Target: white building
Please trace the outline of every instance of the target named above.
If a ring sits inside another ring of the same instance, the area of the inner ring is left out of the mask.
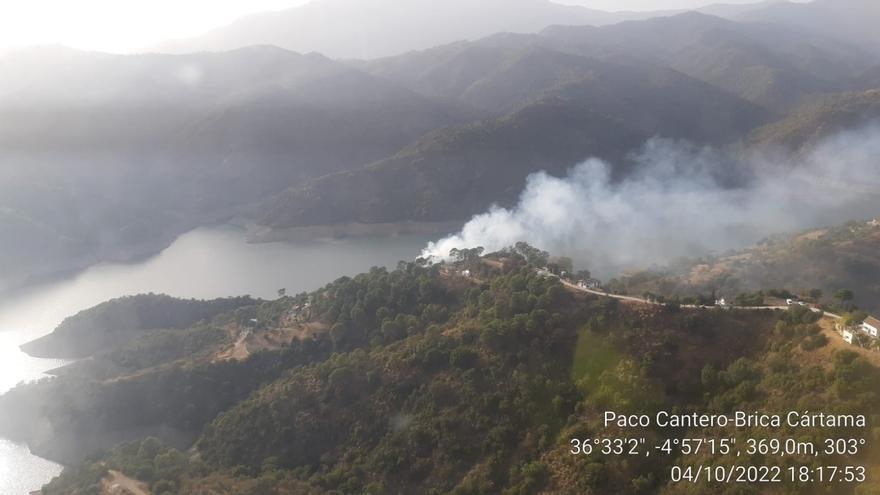
[[[594,279],[589,279],[587,280],[579,280],[577,283],[578,287],[585,289],[590,289],[595,290],[600,288],[601,284],[600,280]]]
[[[871,336],[877,339],[880,334],[880,321],[872,316],[870,316],[863,322],[862,327],[862,331]]]
[[[854,334],[850,330],[846,329],[845,328],[842,332],[843,338],[844,341],[850,344],[853,344]]]

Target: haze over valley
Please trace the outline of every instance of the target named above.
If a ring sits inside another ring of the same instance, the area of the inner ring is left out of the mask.
[[[876,114],[876,93],[865,92],[877,86],[877,51],[798,26],[731,20],[693,12],[599,27],[550,26],[535,34],[498,34],[387,58],[335,61],[317,53],[302,54],[264,45],[185,55],[150,54],[119,56],[54,47],[17,50],[0,55],[0,70],[9,75],[0,84],[2,162],[5,229],[15,233],[3,246],[3,286],[11,286],[104,260],[129,260],[154,252],[191,227],[237,218],[272,229],[347,223],[460,222],[495,205],[513,206],[529,174],[542,170],[557,176],[593,157],[613,163],[613,177],[620,180],[633,169],[627,156],[654,136],[738,151],[753,135],[764,136],[761,146],[789,146],[765,130],[782,127],[823,100],[850,100],[845,122],[828,115],[828,125],[813,125],[825,135],[859,126]],[[857,22],[859,6],[851,1],[834,12]],[[301,8],[268,16],[285,27]],[[808,13],[825,3],[792,5]],[[800,146],[814,146],[823,135],[813,135]],[[502,11],[518,15],[520,9],[507,5]],[[481,1],[478,8],[501,8]],[[318,1],[310,9],[331,8]]]
[[[445,493],[687,493],[685,487],[667,483],[666,462],[598,462],[561,455],[567,436],[595,434],[602,407],[721,409],[840,405],[842,411],[875,409],[880,344],[860,329],[880,308],[880,9],[876,0],[763,1],[710,4],[625,2],[612,12],[596,1],[502,0],[265,2],[265,12],[228,2],[176,10],[160,2],[130,36],[100,37],[135,22],[108,7],[105,25],[85,5],[58,39],[83,48],[37,43],[15,30],[0,39],[0,291],[0,356],[5,363],[0,428],[0,460],[28,474],[0,479],[0,492],[111,493],[115,484],[159,494],[228,494]],[[164,11],[180,15],[165,31],[149,27]],[[878,471],[873,452],[852,459]],[[34,19],[33,37],[53,30]],[[847,485],[841,495],[870,494]],[[756,493],[784,493],[784,485]]]

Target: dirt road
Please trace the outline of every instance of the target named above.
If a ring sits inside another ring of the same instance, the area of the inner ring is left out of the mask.
[[[581,287],[567,281],[560,279],[564,286],[571,289],[604,297],[643,304],[659,306],[665,304],[632,296],[618,295]],[[785,311],[789,309],[789,306],[764,306],[748,307],[728,306],[732,308],[755,310],[774,310]],[[681,305],[685,308],[702,309],[711,309],[718,306]],[[824,317],[838,320],[842,318],[841,316],[824,311]],[[809,306],[810,310],[816,313],[823,312],[821,309]]]
[[[122,473],[114,470],[110,470],[107,475],[102,481],[102,495],[150,495],[149,489],[145,483],[133,479],[126,476]]]
[[[241,332],[233,346],[220,353],[214,358],[214,362],[233,360],[243,361],[249,357],[250,353],[248,349],[247,341],[252,332],[248,329]]]

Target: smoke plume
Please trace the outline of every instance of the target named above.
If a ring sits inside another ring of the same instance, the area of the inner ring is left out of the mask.
[[[666,264],[675,259],[749,245],[770,234],[880,215],[880,126],[871,126],[861,130],[844,132],[828,139],[800,157],[743,156],[665,139],[650,139],[634,157],[634,173],[622,181],[612,181],[612,165],[594,158],[573,167],[564,179],[541,172],[530,175],[516,207],[509,209],[494,207],[470,220],[459,233],[429,244],[422,253],[423,257],[445,259],[451,249],[482,246],[490,253],[522,240],[555,254],[571,256],[577,264],[605,276],[624,269]]]

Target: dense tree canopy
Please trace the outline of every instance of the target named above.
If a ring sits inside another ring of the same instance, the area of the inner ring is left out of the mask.
[[[57,439],[39,437],[37,424],[47,422],[80,438],[106,431],[126,432],[129,442],[77,464],[44,489],[45,494],[92,493],[109,468],[146,482],[154,493],[207,494],[480,493],[693,493],[691,487],[668,483],[668,467],[681,459],[571,456],[569,439],[623,433],[604,430],[600,420],[605,409],[652,414],[659,409],[704,412],[806,408],[813,410],[868,411],[879,405],[871,387],[878,370],[854,353],[831,353],[817,313],[799,305],[780,315],[769,311],[691,309],[630,304],[565,289],[558,279],[536,274],[550,258],[534,248],[518,246],[486,258],[463,256],[456,266],[423,266],[403,262],[395,271],[376,268],[359,276],[342,278],[317,291],[239,308],[214,321],[231,323],[258,319],[257,335],[284,324],[290,313],[310,304],[309,322],[327,330],[281,348],[257,353],[244,360],[206,360],[215,347],[229,344],[229,337],[205,323],[183,332],[163,333],[95,359],[96,363],[47,382],[17,389],[1,399],[19,414],[1,419],[27,441],[38,437],[49,451]],[[718,431],[648,429],[630,432],[654,441],[685,436],[719,436]],[[471,264],[480,277],[462,277],[460,267]],[[724,432],[731,435],[760,434],[758,430]],[[160,424],[186,435],[170,437]],[[782,484],[768,493],[789,493]],[[192,354],[178,352],[186,341]],[[823,457],[803,462],[824,463]]]

